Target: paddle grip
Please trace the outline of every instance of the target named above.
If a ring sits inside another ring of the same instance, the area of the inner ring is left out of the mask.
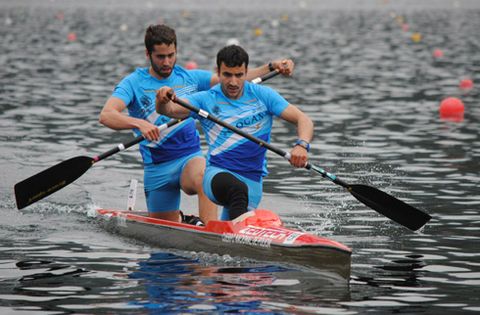
[[[263,76],[255,78],[256,79],[251,80],[251,82],[257,84],[267,80],[276,76],[279,74],[280,74],[280,72],[276,70],[275,70],[268,73]]]

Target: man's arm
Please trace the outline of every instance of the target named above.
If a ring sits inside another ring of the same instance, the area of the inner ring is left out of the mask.
[[[286,121],[296,125],[297,129],[298,140],[302,140],[309,144],[313,137],[314,126],[312,120],[296,106],[289,104],[285,110],[282,113],[280,117]],[[290,163],[296,167],[303,167],[306,165],[308,158],[308,153],[307,148],[301,145],[294,145],[290,153],[291,155]]]
[[[247,80],[252,80],[256,78],[264,75],[270,72],[275,70],[279,71],[282,75],[286,76],[290,76],[293,74],[294,66],[295,66],[293,60],[289,59],[279,59],[273,61],[269,63],[253,69],[249,69],[247,73]]]
[[[145,120],[128,116],[122,113],[126,108],[126,104],[121,99],[111,96],[106,102],[100,114],[99,118],[99,122],[104,125],[112,129],[118,130],[127,129],[131,129],[135,128],[139,129],[143,136],[147,139],[151,141],[158,140],[160,133],[157,127],[149,122]]]
[[[172,101],[175,100],[176,96],[173,89],[165,86],[157,90],[156,97],[156,112],[169,117],[181,119],[188,117],[190,113],[190,111],[182,106]],[[185,99],[184,101],[188,103]]]
[[[259,67],[248,70],[246,78],[249,81],[262,76],[274,70],[278,71],[282,74],[286,76],[292,76],[293,72],[295,66],[293,60],[289,59],[279,59],[263,65]],[[218,75],[215,73],[211,76],[210,86],[213,86],[219,83]]]

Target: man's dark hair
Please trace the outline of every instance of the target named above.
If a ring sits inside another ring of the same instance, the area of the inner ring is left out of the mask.
[[[146,29],[145,36],[145,46],[149,54],[151,54],[154,48],[154,45],[158,45],[163,44],[169,45],[174,44],[177,49],[177,43],[176,34],[174,30],[166,25],[162,24],[157,25],[151,25]]]
[[[237,45],[231,45],[223,48],[218,52],[217,57],[216,64],[217,62],[218,71],[220,71],[220,67],[223,62],[227,67],[235,67],[242,66],[244,63],[246,68],[248,68],[249,58],[248,53],[241,47]]]

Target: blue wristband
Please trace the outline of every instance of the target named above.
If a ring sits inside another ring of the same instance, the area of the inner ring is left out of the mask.
[[[310,150],[310,145],[307,141],[300,139],[299,139],[295,142],[295,146],[297,145],[301,146],[306,149],[307,152],[311,151]]]

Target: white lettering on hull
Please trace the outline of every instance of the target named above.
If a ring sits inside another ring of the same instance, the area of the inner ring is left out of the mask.
[[[265,247],[270,247],[272,242],[287,244],[294,244],[298,237],[302,236],[304,233],[285,230],[284,229],[270,228],[264,228],[252,226],[249,226],[241,230],[236,233],[226,233],[222,235],[222,241],[224,242],[242,244],[254,246]]]
[[[251,237],[246,235],[242,235],[229,233],[226,233],[222,234],[222,241],[228,243],[242,244],[247,245],[267,248],[270,247],[271,243],[271,239],[260,238],[256,237]]]

